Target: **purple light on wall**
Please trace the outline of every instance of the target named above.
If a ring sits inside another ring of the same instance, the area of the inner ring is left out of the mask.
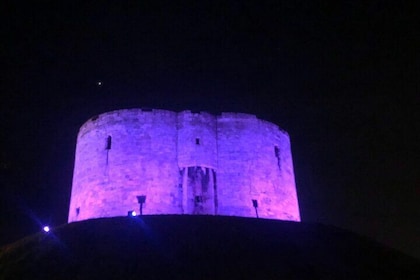
[[[255,210],[252,201],[258,201],[258,214],[260,218],[300,221],[289,136],[277,126],[248,114],[226,113],[216,116],[204,112],[196,113],[185,111],[179,113],[162,110],[151,110],[131,109],[104,113],[86,122],[80,129],[77,141],[73,182],[69,214],[69,222],[102,217],[125,216],[128,209],[135,209],[139,207],[138,196],[147,196],[147,201],[141,205],[143,214],[193,214],[228,215],[248,217],[255,217]]]

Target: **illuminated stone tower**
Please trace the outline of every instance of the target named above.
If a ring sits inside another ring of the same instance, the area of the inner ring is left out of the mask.
[[[137,210],[139,206],[137,196],[146,196],[142,214],[190,214],[227,215],[249,217],[256,217],[253,199],[258,206],[257,210],[260,218],[300,221],[289,135],[276,125],[259,119],[253,115],[237,113],[223,113],[217,116],[202,112],[196,113],[188,111],[176,112],[161,110],[128,109],[105,113],[91,118],[80,129],[77,140],[72,190],[68,221],[70,222],[102,217],[125,216],[129,210]]]

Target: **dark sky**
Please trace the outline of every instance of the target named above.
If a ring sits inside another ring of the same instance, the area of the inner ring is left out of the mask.
[[[395,1],[319,1],[171,1],[148,4],[144,1],[117,1],[98,3],[94,1],[51,1],[50,4],[1,4],[0,77],[0,233],[0,245],[39,231],[39,224],[47,222],[55,226],[66,222],[70,194],[77,129],[91,116],[114,109],[146,107],[174,110],[202,110],[214,113],[229,111],[250,113],[277,124],[290,133],[302,220],[332,225],[351,230],[420,258],[419,104],[419,63],[420,35],[415,7]]]

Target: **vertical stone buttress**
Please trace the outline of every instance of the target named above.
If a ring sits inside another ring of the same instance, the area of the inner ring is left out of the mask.
[[[217,167],[217,148],[216,141],[217,137],[216,130],[216,117],[205,112],[195,113],[188,111],[178,112],[178,166],[183,170],[183,213],[188,214],[215,214],[215,205],[214,180],[210,178],[216,173]]]

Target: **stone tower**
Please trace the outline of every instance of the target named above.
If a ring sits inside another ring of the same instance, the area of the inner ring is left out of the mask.
[[[146,200],[143,206],[143,214],[193,214],[226,215],[249,217],[256,217],[256,202],[259,217],[273,219],[300,221],[289,135],[276,125],[259,119],[253,115],[237,113],[223,113],[217,116],[202,112],[195,113],[190,111],[176,112],[161,110],[128,109],[104,113],[88,120],[80,129],[77,140],[72,190],[68,221],[70,222],[102,217],[125,216],[129,210],[137,210],[139,206],[137,196],[145,196]]]

